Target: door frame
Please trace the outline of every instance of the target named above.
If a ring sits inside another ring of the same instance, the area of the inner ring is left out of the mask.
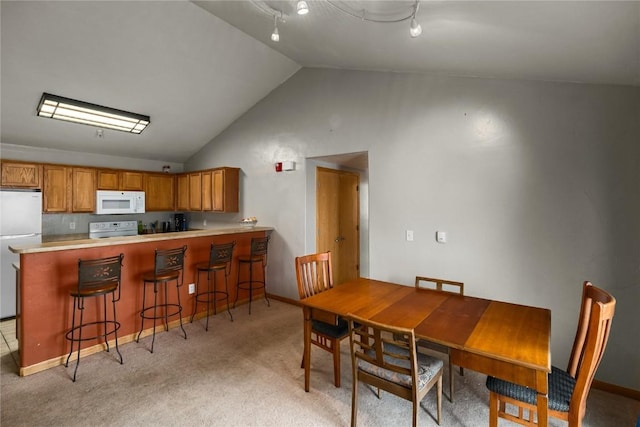
[[[305,173],[306,177],[305,200],[305,225],[304,248],[305,254],[315,253],[316,249],[316,168],[319,167],[348,171],[360,174],[359,201],[360,206],[359,213],[360,227],[359,240],[360,251],[359,255],[360,277],[369,277],[370,268],[369,255],[369,184],[369,174],[368,169],[364,170],[349,168],[330,161],[331,155],[323,158],[309,158],[305,159]]]

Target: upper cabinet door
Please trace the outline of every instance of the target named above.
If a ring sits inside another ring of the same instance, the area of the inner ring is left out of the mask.
[[[218,212],[239,212],[239,169],[226,167],[213,170],[212,180],[213,204],[212,210]]]
[[[121,171],[121,177],[120,181],[121,185],[121,189],[127,191],[144,191],[143,173],[139,172],[127,171]]]
[[[190,206],[189,201],[189,174],[179,174],[176,179],[177,187],[177,196],[176,209],[179,210],[188,211]]]
[[[70,177],[71,169],[64,166],[54,165],[44,165],[43,170],[43,202],[44,212],[51,213],[67,212],[69,209],[70,187]]]
[[[96,171],[92,168],[78,168],[74,167],[72,170],[72,212],[94,212],[96,205]]]
[[[97,190],[118,190],[120,187],[120,174],[118,170],[102,169],[97,169]]]
[[[213,182],[212,179],[212,175],[213,175],[211,170],[208,170],[201,173],[202,178],[201,182],[202,188],[202,211],[211,211],[213,208],[213,199],[212,186]]]
[[[195,173],[189,173],[189,210],[194,211],[202,211],[202,174],[199,172]]]
[[[155,173],[145,173],[144,175],[145,207],[146,211],[173,211],[175,208],[175,175]]]
[[[104,169],[97,169],[97,190],[112,190],[135,191],[144,191],[144,173],[135,171]]]
[[[42,189],[41,182],[42,166],[38,164],[32,164],[16,162],[17,163],[3,161],[1,164],[1,183],[2,187],[21,188],[25,188]]]

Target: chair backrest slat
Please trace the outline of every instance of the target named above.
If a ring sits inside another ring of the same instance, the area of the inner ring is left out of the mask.
[[[416,276],[415,281],[415,287],[420,289],[426,285],[430,284],[432,289],[443,292],[458,293],[456,294],[464,295],[464,283],[462,282],[454,281],[443,279],[420,276]]]
[[[331,252],[317,253],[303,256],[295,258],[296,272],[300,300],[320,293],[333,287],[333,283],[331,263]]]
[[[605,291],[592,285],[589,281],[583,283],[582,302],[577,330],[567,372],[576,379],[576,383],[570,404],[570,417],[579,417],[575,419],[582,419],[586,410],[586,402],[589,390],[605,350],[609,335],[612,321],[615,311],[616,299]]]
[[[347,318],[350,328],[350,344],[355,364],[359,359],[387,370],[412,377],[412,381],[416,381],[417,363],[417,356],[414,330],[394,327],[367,320],[351,314]],[[406,352],[398,352],[393,346],[406,350]]]

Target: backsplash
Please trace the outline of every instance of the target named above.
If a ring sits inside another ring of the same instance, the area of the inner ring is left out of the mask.
[[[164,221],[172,221],[174,212],[151,212],[143,214],[119,215],[72,214],[42,214],[42,235],[45,236],[89,233],[89,222],[126,221],[134,220],[141,221],[147,225],[157,220],[159,224]]]
[[[170,221],[172,225],[175,212],[151,212],[143,214],[117,215],[75,214],[42,214],[42,236],[51,236],[89,233],[89,222],[126,221],[134,220],[140,221],[148,227],[151,222],[158,221],[160,230],[162,221]],[[186,212],[188,228],[197,229],[235,227],[239,226],[240,214],[236,213],[227,213],[223,214],[217,213],[193,212]],[[76,228],[70,228],[73,224]]]

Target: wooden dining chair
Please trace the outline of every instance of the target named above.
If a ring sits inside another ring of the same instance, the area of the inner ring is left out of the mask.
[[[428,288],[443,292],[449,292],[464,295],[464,283],[442,279],[419,276],[416,276],[415,281],[415,287],[419,289],[424,288]],[[440,344],[421,339],[418,342],[418,347],[427,348],[449,355],[449,384],[450,388],[449,399],[453,403],[454,383],[454,370],[450,359],[449,348]],[[459,371],[460,375],[464,375],[463,367],[459,367]]]
[[[357,419],[358,383],[363,382],[377,388],[377,395],[379,399],[381,389],[412,402],[413,409],[412,418],[412,426],[417,426],[418,409],[422,400],[435,384],[437,387],[437,424],[441,423],[441,405],[443,360],[417,352],[415,335],[412,329],[400,328],[375,322],[351,314],[347,318],[349,328],[350,346],[353,374],[351,427],[355,426]]]
[[[330,289],[333,287],[333,283],[330,252],[320,253],[296,257],[295,261],[297,282],[300,300],[304,299]],[[311,343],[333,354],[334,376],[334,385],[339,388],[341,384],[340,363],[340,342],[348,336],[348,329],[347,322],[338,316],[328,313],[316,313],[317,316],[325,314],[319,318],[312,319]],[[301,366],[304,367],[304,355]]]
[[[587,397],[598,366],[603,355],[609,335],[616,304],[615,298],[605,291],[594,286],[589,282],[584,282],[578,326],[567,370],[562,370],[553,366],[548,378],[548,410],[549,416],[567,421],[570,427],[580,427],[585,414]],[[504,418],[525,426],[536,426],[536,392],[532,389],[488,376],[486,384],[490,392],[490,426],[494,427],[498,426],[498,418]],[[508,413],[506,404],[517,406],[517,414]]]

